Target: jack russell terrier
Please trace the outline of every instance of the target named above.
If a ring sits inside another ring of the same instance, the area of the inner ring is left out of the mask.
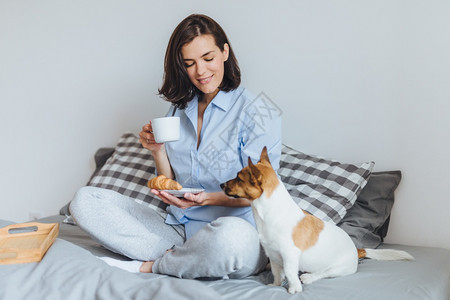
[[[261,244],[270,260],[274,279],[273,285],[280,286],[285,277],[289,283],[288,293],[302,292],[302,284],[309,284],[319,279],[354,274],[357,270],[358,258],[370,258],[380,260],[414,260],[412,256],[405,251],[385,249],[357,249],[348,234],[331,222],[325,222],[299,208],[290,195],[272,167],[269,160],[266,147],[264,147],[259,162],[254,165],[249,157],[247,168],[243,168],[237,175],[237,177],[222,184],[222,188],[227,195],[250,200]],[[301,282],[298,275],[298,271],[305,272],[300,276]]]

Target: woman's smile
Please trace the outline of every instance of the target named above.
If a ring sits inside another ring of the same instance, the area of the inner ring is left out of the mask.
[[[197,79],[200,83],[201,84],[206,84],[210,83],[214,75],[212,75],[210,76]]]

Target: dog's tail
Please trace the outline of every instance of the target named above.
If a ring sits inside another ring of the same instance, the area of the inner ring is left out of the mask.
[[[409,254],[408,252],[400,250],[386,249],[357,249],[358,251],[358,258],[368,258],[372,259],[388,261],[397,260],[414,260],[414,257]]]

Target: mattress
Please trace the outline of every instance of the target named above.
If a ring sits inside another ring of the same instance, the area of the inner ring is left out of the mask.
[[[289,299],[365,299],[421,299],[449,299],[450,271],[450,250],[437,248],[387,244],[383,244],[381,248],[401,249],[407,251],[415,257],[415,261],[378,261],[367,259],[360,261],[357,273],[344,277],[319,280],[310,285],[304,285],[304,292],[293,295],[288,294],[285,287],[274,287],[266,285],[274,279],[270,271],[265,271],[256,276],[235,280],[189,280],[154,274],[134,274],[108,265],[95,256],[108,256],[125,260],[127,259],[104,248],[94,241],[77,226],[63,223],[64,216],[57,215],[38,220],[42,222],[60,222],[60,234],[41,262],[11,265],[0,265],[0,299],[7,299],[179,299],[274,299],[278,300]],[[0,220],[0,228],[12,222]]]

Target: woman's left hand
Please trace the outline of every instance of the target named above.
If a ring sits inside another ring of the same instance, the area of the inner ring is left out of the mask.
[[[154,189],[150,191],[155,195],[159,197],[163,202],[169,205],[173,205],[183,209],[195,206],[200,206],[204,205],[207,198],[207,193],[201,192],[197,194],[187,193],[184,194],[184,198],[179,198],[172,195],[166,192]]]

